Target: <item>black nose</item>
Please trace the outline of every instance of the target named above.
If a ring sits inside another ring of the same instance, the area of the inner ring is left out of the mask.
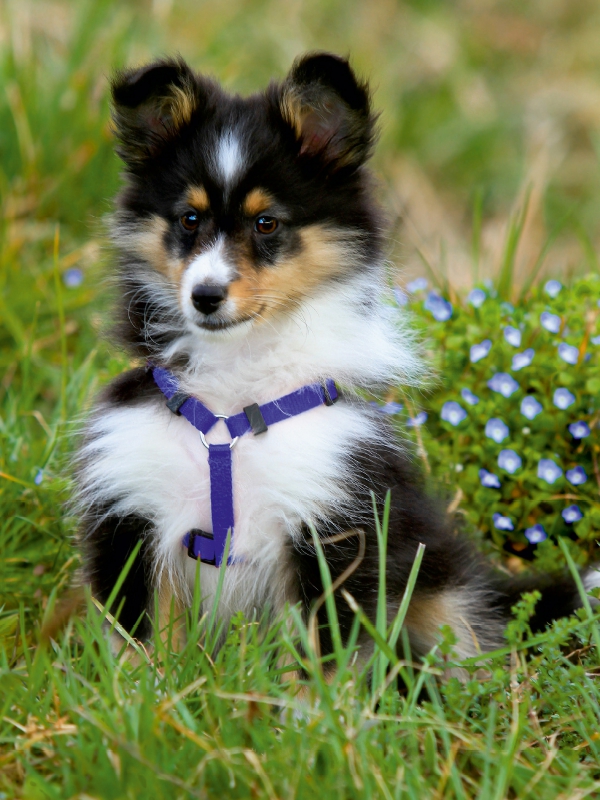
[[[226,299],[227,291],[225,287],[213,285],[196,285],[192,290],[191,297],[194,307],[203,314],[209,315],[217,310],[222,302]]]

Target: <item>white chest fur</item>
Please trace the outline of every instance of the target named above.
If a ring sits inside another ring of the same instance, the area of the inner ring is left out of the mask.
[[[235,528],[233,553],[245,561],[228,569],[220,606],[223,611],[251,610],[270,598],[275,604],[286,598],[284,549],[289,539],[299,535],[301,523],[335,516],[347,501],[346,490],[353,478],[348,473],[347,453],[358,446],[366,446],[378,436],[370,414],[342,401],[331,407],[321,406],[272,426],[264,435],[243,435],[232,450]],[[183,388],[201,399],[215,413],[238,413],[245,404],[270,401],[305,384],[331,377],[348,386],[368,385],[412,377],[418,368],[408,336],[382,305],[366,314],[362,302],[367,287],[373,293],[372,279],[324,292],[301,309],[298,316],[283,319],[278,329],[265,325],[241,339],[199,339],[195,330],[174,349],[187,351],[190,367],[180,378]],[[207,453],[196,430],[183,418],[172,414],[161,401],[101,409],[92,421],[85,456],[82,499],[85,504],[110,501],[118,514],[136,513],[152,521],[156,569],[183,578],[189,592],[195,576],[195,563],[182,546],[183,535],[193,527],[211,531],[210,486]],[[218,570],[202,564],[201,575],[203,596],[213,592]],[[213,442],[230,440],[222,423],[206,437]]]
[[[230,578],[252,571],[257,586],[276,583],[286,540],[299,534],[301,523],[330,517],[340,510],[346,501],[345,488],[348,479],[345,455],[362,440],[374,438],[373,423],[359,410],[342,402],[330,407],[322,406],[274,425],[264,435],[247,434],[239,439],[232,451],[235,526],[234,555],[243,559],[246,564],[232,568]],[[207,452],[196,429],[186,420],[171,413],[164,405],[154,403],[113,409],[97,417],[92,426],[93,439],[88,446],[87,484],[96,500],[120,498],[114,509],[120,514],[137,513],[153,522],[157,560],[166,566],[186,569],[189,578],[195,573],[181,542],[184,534],[193,527],[211,531],[210,488]],[[209,441],[228,441],[228,435],[219,424],[208,436]],[[204,584],[211,583],[215,568],[203,569]]]

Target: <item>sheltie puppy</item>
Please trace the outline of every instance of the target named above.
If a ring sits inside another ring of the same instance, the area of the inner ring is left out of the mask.
[[[84,579],[105,604],[133,549],[140,549],[116,599],[122,625],[142,640],[166,625],[174,604],[179,614],[191,601],[198,562],[204,608],[210,607],[221,570],[227,569],[217,611],[222,620],[237,612],[280,615],[286,603],[300,603],[307,615],[324,590],[311,529],[320,537],[332,580],[346,576],[335,595],[342,638],[347,636],[355,616],[341,590],[348,592],[373,621],[376,614],[379,556],[372,497],[381,513],[388,489],[391,493],[387,551],[387,598],[390,621],[396,614],[419,543],[426,548],[405,624],[413,653],[423,656],[436,644],[442,624],[454,629],[459,657],[471,657],[501,645],[510,609],[524,588],[542,591],[532,623],[536,629],[579,605],[572,580],[560,577],[519,584],[489,566],[438,503],[426,495],[415,455],[358,392],[417,382],[424,371],[413,337],[386,300],[384,216],[376,201],[368,162],[377,130],[369,90],[343,58],[317,52],[298,59],[285,80],[247,98],[225,93],[214,81],[193,71],[182,59],[165,59],[117,74],[112,81],[113,120],[126,178],[112,220],[119,294],[117,337],[142,364],[111,382],[94,405],[79,456],[78,487]],[[321,652],[331,652],[332,640],[321,608]],[[369,658],[371,642],[367,636],[359,640],[360,658]]]

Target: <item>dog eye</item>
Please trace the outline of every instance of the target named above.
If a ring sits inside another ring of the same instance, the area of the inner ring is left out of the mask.
[[[263,235],[267,235],[272,233],[276,230],[278,226],[278,222],[275,218],[268,216],[261,216],[256,219],[255,225],[255,230]]]
[[[199,224],[199,217],[197,213],[193,212],[189,212],[180,217],[180,223],[183,229],[187,232],[191,232],[195,231]]]

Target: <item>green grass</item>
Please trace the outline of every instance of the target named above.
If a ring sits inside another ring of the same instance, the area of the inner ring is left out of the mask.
[[[488,362],[471,375],[467,348],[505,324],[500,296],[476,313],[456,289],[491,275],[540,349],[546,371],[538,387],[534,371],[521,374],[549,399],[552,389],[551,340],[536,332],[534,317],[548,304],[533,273],[554,272],[572,286],[552,307],[571,320],[573,342],[594,308],[594,279],[571,282],[570,275],[597,271],[599,205],[595,90],[590,77],[598,64],[599,9],[591,2],[447,4],[440,0],[396,3],[307,0],[299,4],[236,0],[225,2],[17,2],[0,5],[0,188],[3,214],[0,229],[0,798],[264,797],[269,798],[580,798],[600,792],[597,623],[585,612],[532,639],[527,627],[528,600],[508,630],[506,647],[486,660],[486,676],[470,663],[467,683],[439,677],[453,659],[450,631],[423,666],[413,664],[401,631],[402,611],[390,629],[381,613],[369,632],[375,640],[372,683],[352,670],[352,645],[336,641],[337,680],[324,683],[313,634],[290,608],[288,623],[269,627],[238,616],[224,632],[191,608],[185,652],[173,653],[159,641],[133,665],[109,650],[100,612],[89,597],[52,641],[40,646],[42,626],[52,620],[74,579],[79,559],[71,541],[77,522],[69,516],[70,460],[82,415],[96,389],[129,364],[101,338],[110,303],[103,282],[109,262],[101,224],[119,180],[108,125],[106,75],[114,67],[175,49],[240,91],[253,90],[286,70],[297,52],[319,46],[353,54],[357,65],[375,81],[384,130],[376,161],[387,206],[403,218],[397,229],[399,259],[409,276],[430,263],[438,285],[455,303],[452,323],[432,323],[418,296],[413,304],[416,322],[426,330],[441,376],[429,394],[407,399],[431,416],[421,436],[435,480],[452,497],[463,491],[462,509],[481,532],[491,557],[500,558],[504,541],[488,524],[491,510],[512,514],[522,527],[539,519],[513,491],[530,491],[535,458],[563,418],[531,431],[539,438],[529,445],[516,433],[515,446],[530,447],[530,463],[500,497],[480,494],[476,471],[480,459],[496,457],[481,433],[485,415],[509,413],[491,400],[457,429],[439,420],[440,409],[466,378],[486,385]],[[598,497],[591,482],[580,491],[589,513],[572,540],[556,531],[541,558],[549,564],[583,560],[596,542]],[[570,376],[583,415],[597,396],[598,354]],[[310,701],[301,705],[288,681],[302,645]],[[582,452],[591,474],[598,449],[597,428]],[[83,271],[82,285],[69,288],[63,277],[71,267]],[[539,512],[544,525],[560,508],[554,499]],[[401,694],[389,677],[399,674],[408,688]],[[569,442],[559,442],[560,458],[569,458]],[[369,626],[357,608],[356,626]]]

